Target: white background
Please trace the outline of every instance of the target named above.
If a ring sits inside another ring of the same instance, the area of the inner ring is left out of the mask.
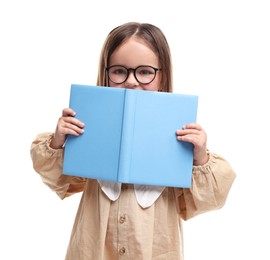
[[[237,178],[230,193],[225,207],[220,210],[204,214],[184,223],[185,251],[185,260],[270,259],[269,242],[270,220],[269,205],[269,136],[270,42],[270,8],[267,0],[221,0],[157,1],[150,0],[126,1],[41,0],[10,0],[0,2],[0,67],[1,157],[1,182],[0,189],[1,209],[0,234],[1,242],[0,259],[18,259],[59,260],[64,258],[71,230],[81,194],[62,201],[42,183],[41,179],[33,170],[29,151],[31,143],[39,132],[53,131],[63,108],[68,105],[70,83],[95,84],[100,50],[104,40],[110,30],[121,23],[129,21],[150,22],[160,27],[164,32],[170,44],[174,63],[174,80],[175,92],[195,94],[199,94],[199,108],[198,121],[208,133],[208,148],[224,157],[230,162],[237,174]]]

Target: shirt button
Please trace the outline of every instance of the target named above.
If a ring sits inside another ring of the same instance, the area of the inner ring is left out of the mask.
[[[125,247],[123,247],[119,249],[119,255],[124,255],[126,251]]]
[[[128,188],[128,184],[123,183],[121,186],[122,191],[123,190],[127,190]]]
[[[122,224],[126,221],[126,217],[127,216],[124,215],[120,216],[119,221],[120,224]]]

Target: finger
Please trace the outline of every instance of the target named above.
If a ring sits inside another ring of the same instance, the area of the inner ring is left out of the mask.
[[[196,141],[196,137],[193,135],[178,135],[177,138],[179,141],[189,142],[194,144]]]
[[[181,141],[192,143],[194,146],[195,147],[199,148],[200,147],[204,147],[204,143],[205,144],[203,140],[201,140],[200,136],[196,135],[187,135],[183,136],[178,136],[177,139]]]
[[[202,128],[199,124],[195,123],[189,123],[185,125],[181,128],[184,129],[193,129],[202,130]]]
[[[70,134],[73,135],[79,135],[83,133],[84,133],[84,129],[81,128],[76,126],[76,125],[68,123],[64,123],[66,124],[61,125],[58,130],[59,134],[64,135]]]
[[[79,131],[77,130],[78,128],[80,133],[81,131],[84,127],[84,123],[75,118],[70,117],[66,117],[65,119],[64,117],[62,124],[60,124],[61,127],[75,130],[75,131]]]
[[[192,129],[188,129],[178,130],[176,131],[176,135],[180,136],[191,135],[198,135],[200,134],[200,130],[191,128]]]
[[[67,117],[68,116],[72,116],[73,118],[76,114],[76,113],[73,109],[69,108],[64,108],[62,112],[62,116]]]
[[[81,128],[82,128],[86,125],[85,124],[76,118],[72,117],[62,117],[63,123],[66,124],[72,124]]]

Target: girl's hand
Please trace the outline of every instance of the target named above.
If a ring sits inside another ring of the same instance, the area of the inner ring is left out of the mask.
[[[202,127],[198,124],[194,123],[192,123],[184,126],[183,126],[182,130],[178,130],[176,131],[177,139],[181,141],[188,142],[192,143],[194,146],[194,156],[193,165],[201,165],[205,164],[208,160],[207,148],[206,147],[207,140],[207,136],[205,132]]]
[[[75,111],[70,108],[66,108],[62,110],[62,115],[59,119],[56,128],[55,132],[51,141],[50,146],[51,148],[56,149],[62,148],[66,140],[66,135],[68,134],[78,136],[82,134],[83,134],[84,130],[83,131],[84,123],[73,117],[76,115]]]

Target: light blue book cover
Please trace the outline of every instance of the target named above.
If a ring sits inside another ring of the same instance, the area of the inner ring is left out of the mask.
[[[177,141],[175,132],[187,123],[196,122],[198,102],[198,95],[189,95],[118,88],[81,85],[72,84],[70,94],[70,107],[76,111],[76,117],[85,123],[85,133],[79,137],[68,136],[65,146],[64,156],[63,173],[69,175],[126,183],[179,187],[187,188],[191,186],[193,158],[193,144]]]

